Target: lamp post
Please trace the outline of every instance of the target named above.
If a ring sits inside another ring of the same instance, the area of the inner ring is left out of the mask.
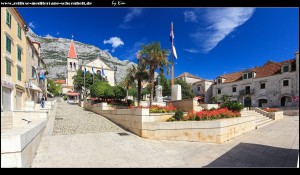
[[[116,76],[117,66],[114,66],[114,83],[116,86]]]

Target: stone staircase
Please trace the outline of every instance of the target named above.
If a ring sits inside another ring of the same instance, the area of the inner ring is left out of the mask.
[[[1,112],[1,131],[6,129],[10,129],[13,128],[13,113],[11,112]]]
[[[260,128],[269,124],[273,122],[274,122],[274,120],[261,114],[256,112],[253,110],[244,110],[246,111],[241,111],[241,113],[242,117],[247,116],[255,116],[256,118],[255,123],[256,123],[255,125],[256,129]]]

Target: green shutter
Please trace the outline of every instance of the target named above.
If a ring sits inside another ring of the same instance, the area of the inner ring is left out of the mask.
[[[6,60],[6,74],[11,75],[11,65],[10,61]]]
[[[18,25],[18,36],[21,40],[21,35],[22,37],[21,32],[21,28],[19,24]]]
[[[21,61],[21,54],[22,52],[20,48],[18,46],[17,48],[17,56],[19,61]]]
[[[34,60],[34,50],[32,48],[32,57]]]
[[[22,69],[18,68],[18,80],[21,81],[21,70]]]
[[[11,25],[11,15],[7,9],[6,10],[7,14],[6,12],[6,22],[10,27]]]
[[[10,54],[11,52],[11,41],[9,37],[7,35],[6,37],[6,52],[7,50]]]

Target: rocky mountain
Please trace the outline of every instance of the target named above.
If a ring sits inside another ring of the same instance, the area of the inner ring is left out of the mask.
[[[36,35],[30,28],[27,34],[32,41],[38,41],[41,45],[41,56],[44,60],[46,64],[48,72],[49,72],[48,77],[53,79],[57,78],[61,79],[65,79],[67,72],[67,56],[69,49],[71,40],[64,38],[47,37],[43,37]],[[132,64],[136,65],[136,64],[127,60],[122,61],[117,58],[112,56],[110,53],[106,52],[95,46],[83,43],[77,41],[73,41],[75,46],[77,55],[79,59],[79,65],[84,64],[98,57],[112,69],[116,66],[117,67],[116,78],[117,83],[123,80],[126,75],[126,71]]]

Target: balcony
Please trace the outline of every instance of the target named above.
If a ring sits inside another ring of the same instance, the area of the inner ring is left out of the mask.
[[[251,90],[241,90],[239,91],[239,95],[253,95],[255,91],[254,89],[249,89]]]

